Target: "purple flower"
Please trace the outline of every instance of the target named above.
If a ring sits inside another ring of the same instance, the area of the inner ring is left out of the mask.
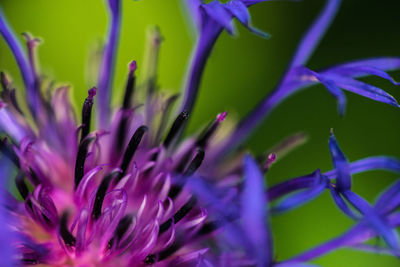
[[[39,70],[35,54],[39,40],[28,34],[24,34],[27,47],[23,49],[7,23],[4,14],[0,12],[0,33],[16,58],[24,83],[29,114],[21,108],[8,75],[1,73],[0,130],[5,136],[0,143],[0,165],[2,189],[0,195],[1,253],[3,266],[41,264],[47,266],[246,266],[313,266],[306,262],[345,245],[371,251],[381,251],[380,247],[367,247],[363,242],[374,236],[380,235],[389,247],[385,252],[399,256],[398,238],[394,228],[400,224],[400,216],[396,210],[400,204],[399,181],[383,193],[373,206],[352,191],[351,174],[377,169],[400,172],[400,160],[387,157],[370,157],[349,164],[332,133],[329,143],[334,169],[323,173],[318,169],[311,174],[292,179],[266,189],[264,176],[282,154],[303,141],[303,135],[294,135],[257,159],[234,150],[275,106],[299,89],[321,82],[338,99],[339,113],[344,114],[346,100],[341,88],[398,108],[397,101],[381,89],[355,79],[367,75],[376,75],[397,84],[385,71],[400,69],[400,58],[380,58],[356,61],[317,71],[309,70],[305,64],[333,19],[340,1],[328,0],[325,8],[302,40],[281,83],[221,142],[215,136],[224,134],[221,128],[228,113],[219,113],[200,135],[183,139],[182,134],[193,107],[207,60],[218,37],[223,30],[235,35],[234,18],[252,32],[262,37],[269,36],[252,26],[247,8],[262,0],[232,0],[226,3],[215,1],[206,4],[200,0],[189,0],[188,5],[199,34],[189,70],[181,107],[172,124],[168,126],[168,115],[177,96],[164,96],[154,90],[158,52],[161,40],[158,30],[153,31],[148,49],[150,53],[143,85],[147,98],[143,101],[136,95],[136,61],[128,65],[125,92],[120,107],[112,109],[110,105],[111,88],[120,29],[121,0],[107,0],[110,16],[110,28],[102,58],[97,86],[90,89],[82,105],[81,118],[77,120],[68,97],[68,87],[54,88],[50,96],[42,93],[45,82]],[[277,213],[290,211],[318,197],[324,190],[329,190],[339,209],[356,221],[356,225],[344,234],[294,258],[279,262],[275,259],[270,217]],[[14,196],[6,191],[11,176],[14,180],[19,196]],[[96,128],[91,121],[93,104],[97,104]]]

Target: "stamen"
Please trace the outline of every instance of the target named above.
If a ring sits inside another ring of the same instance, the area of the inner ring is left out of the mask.
[[[184,173],[181,181],[177,184],[173,185],[170,191],[169,196],[172,199],[176,197],[181,191],[186,182],[186,179],[194,174],[195,172],[200,166],[204,158],[205,154],[203,149],[202,148],[198,148],[195,156]]]
[[[132,61],[129,65],[129,70],[124,97],[123,100],[122,110],[125,111],[131,108],[131,100],[135,87],[135,80],[136,82],[135,72],[137,68],[136,61]],[[123,148],[124,143],[126,134],[127,119],[124,115],[120,120],[117,132],[117,141],[116,139],[117,148],[118,152],[121,152]]]
[[[187,215],[197,203],[197,197],[193,196],[191,196],[191,198],[174,214],[172,218],[168,219],[167,221],[160,225],[159,231],[159,235],[160,235],[170,228],[172,224],[172,222],[177,223]]]
[[[93,219],[96,220],[100,217],[103,203],[106,193],[113,178],[119,173],[120,173],[120,170],[115,170],[113,171],[112,171],[104,177],[100,185],[97,190],[93,207],[92,214],[91,214]]]
[[[18,191],[23,199],[25,201],[29,194],[29,190],[24,180],[24,174],[21,172],[19,172],[15,178],[15,183]]]
[[[93,103],[93,99],[96,94],[96,87],[92,87],[88,92],[88,97],[85,99],[82,110],[82,123],[83,125],[81,131],[81,138],[80,142],[82,142],[90,132],[90,127],[91,115]]]
[[[135,79],[136,81],[135,73],[137,66],[136,61],[133,60],[129,65],[129,70],[128,77],[126,85],[125,93],[124,96],[122,109],[129,109],[131,105],[130,101],[135,88]]]
[[[275,153],[272,153],[268,155],[267,160],[264,165],[263,167],[263,171],[266,172],[275,161],[277,157]]]
[[[163,144],[165,148],[168,148],[169,146],[175,138],[175,137],[179,135],[179,133],[183,127],[188,118],[189,114],[185,111],[182,111],[175,120]]]
[[[129,165],[141,141],[143,136],[147,130],[147,126],[142,125],[136,130],[131,139],[125,151],[122,162],[120,166],[121,171],[123,172],[118,176],[117,181],[118,181],[125,175]]]
[[[67,226],[68,214],[67,212],[64,212],[61,217],[60,222],[59,232],[65,244],[70,247],[75,246],[76,242],[76,238],[72,235]]]
[[[222,122],[225,120],[227,113],[228,112],[224,112],[219,114],[218,114],[216,118],[211,124],[199,137],[196,142],[196,146],[201,147],[206,147],[208,142],[210,138],[215,132],[220,124]]]
[[[111,248],[114,244],[115,241],[118,244],[121,240],[123,236],[132,224],[133,215],[125,215],[119,222],[115,231],[114,234],[113,238],[109,241],[108,246]]]
[[[78,151],[76,159],[75,168],[75,188],[76,190],[78,186],[84,175],[84,167],[88,150],[88,147],[91,142],[96,138],[92,137],[89,137],[91,138],[85,138],[80,144],[78,148]]]

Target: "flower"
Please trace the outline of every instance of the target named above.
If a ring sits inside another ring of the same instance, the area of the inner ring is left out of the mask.
[[[400,160],[387,157],[372,157],[349,163],[332,133],[329,142],[334,170],[323,173],[318,169],[310,175],[294,178],[266,189],[264,177],[277,158],[304,140],[303,135],[295,135],[258,158],[235,150],[273,108],[296,90],[321,82],[338,101],[339,113],[344,114],[346,99],[340,88],[351,91],[374,100],[398,107],[396,100],[381,89],[355,79],[367,75],[376,75],[397,84],[385,71],[400,69],[400,58],[377,58],[352,62],[318,71],[311,70],[304,65],[334,17],[340,1],[328,0],[324,9],[302,40],[280,84],[220,143],[215,139],[228,113],[221,112],[200,135],[183,139],[182,134],[194,104],[204,68],[213,46],[224,28],[231,34],[236,33],[231,19],[236,19],[252,32],[263,37],[268,36],[252,26],[247,7],[263,1],[259,0],[232,0],[226,3],[189,0],[188,6],[200,32],[189,69],[181,108],[171,126],[167,127],[168,115],[177,96],[166,97],[154,90],[158,49],[162,39],[157,29],[151,32],[147,72],[144,81],[146,96],[143,107],[136,93],[136,60],[129,63],[124,97],[120,107],[113,111],[110,106],[111,87],[120,28],[121,0],[108,0],[107,5],[110,12],[110,28],[102,58],[97,86],[90,89],[82,105],[81,119],[79,124],[68,97],[68,87],[59,87],[49,96],[42,93],[45,82],[39,71],[35,52],[40,40],[25,34],[27,48],[25,52],[7,23],[4,14],[0,12],[0,32],[16,59],[25,85],[27,111],[20,106],[8,74],[1,73],[0,129],[6,136],[0,141],[0,150],[4,156],[0,162],[2,186],[7,189],[9,177],[15,175],[14,180],[20,199],[4,190],[0,193],[0,220],[6,225],[0,229],[2,241],[0,247],[4,266],[41,264],[47,266],[285,266],[309,266],[308,261],[342,246],[353,246],[364,250],[379,251],[383,249],[365,246],[363,242],[376,235],[381,236],[389,247],[388,253],[398,255],[400,247],[395,229],[400,223],[399,214],[395,211],[400,204],[399,181],[382,194],[374,206],[352,191],[351,174],[377,169],[400,172]],[[290,259],[279,261],[275,258],[270,219],[275,213],[287,212],[316,198],[325,190],[330,190],[334,201],[343,213],[356,221],[356,225],[345,234]],[[92,111],[95,104],[97,124],[92,128]]]

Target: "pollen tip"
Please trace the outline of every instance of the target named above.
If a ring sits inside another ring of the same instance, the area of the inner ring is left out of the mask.
[[[88,98],[93,99],[94,96],[96,95],[97,89],[96,87],[92,87],[88,92]]]
[[[6,103],[0,100],[0,109],[4,108],[8,105]]]
[[[273,163],[276,159],[277,157],[275,153],[272,153],[268,155],[268,163]]]
[[[217,118],[218,122],[220,122],[224,121],[227,115],[227,112],[225,111],[223,112],[219,114],[218,114],[216,118]]]
[[[130,62],[129,65],[129,70],[133,72],[137,70],[137,62],[134,60]]]

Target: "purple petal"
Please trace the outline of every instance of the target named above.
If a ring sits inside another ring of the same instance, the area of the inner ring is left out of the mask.
[[[271,212],[284,212],[293,209],[310,201],[314,199],[322,193],[327,187],[327,181],[328,181],[326,177],[322,177],[320,171],[318,170],[313,174],[314,176],[315,184],[309,189],[296,193],[285,198],[272,208]]]
[[[345,246],[351,246],[361,244],[371,238],[377,235],[376,233],[370,229],[367,225],[365,221],[363,221],[350,229],[350,230],[341,235],[298,255],[285,262],[295,263],[298,262],[309,261],[316,258],[333,251]],[[400,225],[400,213],[396,213],[388,217],[387,221],[390,227],[396,227]]]
[[[26,54],[11,28],[7,22],[4,14],[0,7],[0,33],[9,47],[12,52],[17,63],[25,86],[27,95],[27,101],[31,112],[35,116],[37,111],[38,105],[38,93],[36,89],[34,75],[33,71],[31,68]]]
[[[229,12],[224,6],[224,5],[217,1],[213,1],[209,3],[201,5],[200,8],[204,11],[207,16],[216,22],[222,27],[227,30],[229,34],[235,34],[236,30],[233,23],[231,14]],[[208,18],[204,17],[203,18],[203,24],[206,24]]]
[[[109,26],[109,31],[105,48],[101,64],[99,73],[98,88],[98,106],[97,104],[98,112],[98,121],[100,129],[106,129],[108,125],[110,116],[110,110],[111,88],[113,80],[114,72],[114,67],[117,53],[116,52],[118,44],[120,30],[121,12],[121,0],[107,0],[111,15],[110,18],[111,22]]]
[[[361,217],[353,212],[348,206],[347,204],[340,194],[335,188],[331,187],[330,186],[330,191],[333,199],[338,208],[346,215],[351,218],[355,220],[359,220]]]
[[[344,89],[363,96],[379,102],[389,104],[394,106],[399,107],[397,102],[391,95],[387,93],[383,90],[379,88],[351,78],[342,76],[332,75],[329,74],[324,76],[332,80],[340,87]]]
[[[373,170],[383,170],[395,172],[400,173],[400,160],[394,158],[383,156],[377,156],[375,157],[371,157],[359,160],[349,164],[350,172],[351,174],[355,174]],[[314,174],[311,174],[295,178],[294,178],[273,186],[268,189],[268,196],[270,202],[278,198],[295,191],[306,188],[312,187],[315,183],[315,178]],[[326,173],[322,174],[330,179],[335,179],[337,176],[337,170],[336,169],[325,172]]]
[[[5,207],[7,206],[7,202],[5,193],[8,186],[8,181],[12,174],[11,163],[2,156],[0,159],[0,222],[3,224],[0,228],[0,254],[2,266],[15,266],[14,257],[15,254],[14,249],[11,245],[10,247],[10,242],[15,239],[15,234],[11,231],[10,227],[11,219],[9,214],[7,214]]]
[[[376,210],[381,214],[386,214],[390,213],[396,209],[400,204],[400,180],[398,180],[381,194],[376,202],[375,207]]]
[[[391,247],[394,251],[399,252],[400,248],[399,243],[399,239],[396,231],[391,229],[387,224],[370,205],[369,203],[359,196],[348,190],[342,193],[350,203],[363,214],[365,219],[376,231],[380,235],[381,235],[389,247]]]
[[[344,69],[348,69],[346,70],[349,71],[349,69],[356,69],[362,67],[366,67],[378,69],[382,71],[392,71],[400,68],[400,57],[379,57],[381,58],[376,58],[364,59],[350,62],[331,67],[322,72],[325,73],[336,73],[340,72]],[[348,72],[353,78],[357,78],[362,77],[369,74],[365,72]]]
[[[364,66],[348,67],[344,67],[338,68],[333,71],[332,70],[327,73],[331,73],[336,74],[343,76],[358,77],[360,77],[368,75],[372,75],[377,76],[390,81],[391,83],[395,85],[399,85],[399,83],[395,81],[394,80],[389,74],[382,70],[375,67],[371,67],[371,66],[366,65]]]
[[[345,156],[341,150],[337,142],[335,137],[332,133],[329,139],[329,147],[333,164],[337,172],[336,184],[339,191],[342,191],[347,190],[351,188],[351,179],[350,168],[349,168],[347,160]]]
[[[336,14],[340,4],[341,0],[327,0],[325,6],[323,10],[305,35],[300,43],[294,56],[291,63],[290,68],[305,64],[314,51],[316,47],[319,43],[321,39],[332,22]]]
[[[251,18],[246,5],[241,1],[239,0],[231,0],[225,4],[225,8],[232,14],[232,16],[236,17],[238,21],[242,24],[250,31],[255,34],[267,39],[270,38],[270,35],[256,28],[251,25]]]
[[[241,199],[242,209],[242,219],[246,235],[253,246],[254,256],[257,260],[259,266],[269,266],[273,257],[272,250],[272,238],[269,229],[269,220],[267,212],[266,212],[268,205],[267,199],[265,195],[264,182],[264,178],[254,159],[247,155],[244,160],[244,188]]]

